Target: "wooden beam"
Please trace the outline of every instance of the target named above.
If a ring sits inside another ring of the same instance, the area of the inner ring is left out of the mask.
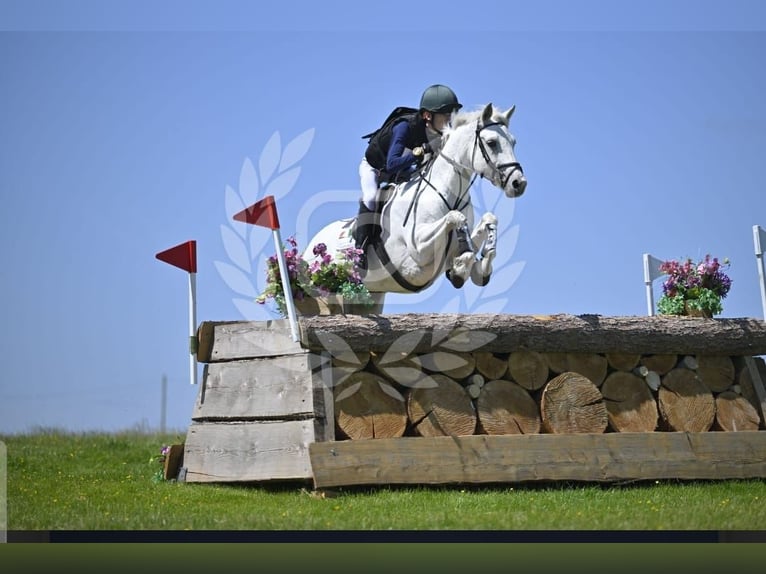
[[[197,332],[198,343],[197,360],[203,363],[208,363],[300,353],[306,352],[299,344],[293,341],[288,320],[272,320],[270,321],[209,321],[201,323]]]
[[[599,482],[653,479],[738,479],[766,477],[766,432],[697,433],[673,432],[552,435],[547,434],[494,436],[482,435],[450,437],[410,437],[312,443],[309,450],[315,488],[360,485],[478,483],[508,483],[535,481],[595,481]]]
[[[408,347],[402,350],[410,353],[431,351],[435,342],[452,350],[499,352],[526,350],[542,352],[676,354],[752,356],[766,354],[766,322],[757,319],[739,318],[706,319],[693,317],[647,316],[612,317],[596,315],[576,315],[440,314],[345,315],[304,317],[300,319],[302,345],[307,349],[335,351],[345,350],[385,352],[397,345]]]
[[[197,397],[192,417],[192,421],[219,420],[243,420],[304,418],[317,416],[324,417],[325,408],[322,388],[321,373],[313,374],[307,354],[243,360],[209,364],[204,367],[203,384]]]
[[[217,423],[194,423],[188,428],[183,459],[186,482],[243,482],[277,480],[311,480],[311,474],[308,445],[317,439],[317,420],[297,420],[293,421],[268,421]]]

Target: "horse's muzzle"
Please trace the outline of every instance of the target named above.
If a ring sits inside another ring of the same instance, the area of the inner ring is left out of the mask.
[[[507,197],[512,198],[520,197],[525,192],[527,184],[527,179],[523,176],[518,177],[512,177],[506,186],[504,191]]]

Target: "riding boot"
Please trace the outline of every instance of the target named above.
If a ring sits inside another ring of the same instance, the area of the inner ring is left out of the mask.
[[[377,210],[371,210],[362,202],[360,202],[354,234],[355,244],[356,249],[362,250],[359,262],[359,267],[366,272],[367,269],[367,249],[377,241],[379,237],[381,229]]]

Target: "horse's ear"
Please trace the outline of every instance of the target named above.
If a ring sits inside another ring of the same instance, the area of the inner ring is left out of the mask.
[[[493,106],[491,102],[490,101],[485,107],[482,112],[482,123],[487,123],[491,120],[493,113]]]
[[[505,118],[505,122],[507,126],[509,121],[515,110],[515,104],[514,104],[503,114]]]

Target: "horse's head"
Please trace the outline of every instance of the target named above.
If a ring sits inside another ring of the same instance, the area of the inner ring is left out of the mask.
[[[466,160],[470,162],[470,166],[473,172],[489,180],[509,197],[519,197],[525,192],[527,182],[520,164],[516,159],[514,149],[516,141],[508,128],[510,119],[515,109],[515,105],[503,112],[495,108],[490,102],[479,112],[459,114],[454,117],[452,131],[473,129],[471,149],[464,150]],[[454,137],[457,133],[452,133],[448,137]]]

